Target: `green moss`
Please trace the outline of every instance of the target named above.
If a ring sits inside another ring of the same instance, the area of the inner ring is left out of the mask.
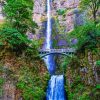
[[[4,95],[3,94],[3,90],[4,78],[0,78],[0,96]]]
[[[50,74],[46,73],[40,76],[39,72],[32,72],[32,70],[27,67],[24,67],[24,70],[22,67],[19,74],[21,76],[17,77],[18,79],[18,84],[17,82],[16,87],[22,91],[22,96],[24,99],[25,100],[31,100],[29,99],[36,100],[43,100],[44,96],[45,98],[46,93],[45,92],[47,85],[49,77],[49,75]]]
[[[97,62],[96,60],[96,64],[99,68],[100,64],[100,60],[98,60]]]
[[[58,15],[65,15],[66,11],[66,9],[61,9],[57,10]]]
[[[0,78],[0,86],[2,86],[4,82],[4,78]]]

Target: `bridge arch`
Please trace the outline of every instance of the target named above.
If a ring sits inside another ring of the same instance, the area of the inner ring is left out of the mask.
[[[54,52],[50,52],[52,53],[40,54],[41,59],[42,58],[49,55],[57,55],[57,54],[66,56],[71,57],[71,55],[74,53],[66,53]]]

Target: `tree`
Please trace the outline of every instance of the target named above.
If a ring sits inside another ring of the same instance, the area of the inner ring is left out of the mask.
[[[80,5],[81,8],[86,9],[90,8],[91,12],[92,10],[92,15],[95,23],[97,19],[97,13],[100,7],[100,0],[81,0]]]
[[[11,26],[15,28],[21,33],[26,33],[28,31],[34,32],[34,28],[38,27],[37,26],[37,25],[32,19],[33,4],[33,0],[6,0],[6,2],[3,10],[5,14],[7,20],[11,25]]]
[[[90,49],[88,50],[93,50],[94,48],[98,48],[98,46],[100,43],[98,38],[100,37],[100,30],[98,26],[100,25],[97,24],[96,26],[93,22],[89,22],[87,23],[82,26],[80,26],[75,29],[71,32],[70,33],[68,39],[77,39],[78,42],[75,44],[71,41],[72,43],[72,47],[74,47],[79,50]]]

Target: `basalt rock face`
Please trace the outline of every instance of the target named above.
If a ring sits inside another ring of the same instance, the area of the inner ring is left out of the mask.
[[[54,48],[65,48],[69,46],[67,41],[66,40],[66,33],[71,31],[77,26],[79,26],[83,24],[84,20],[84,14],[80,12],[78,5],[79,7],[79,0],[50,0],[52,1],[51,4],[51,16],[53,20],[53,24],[52,27],[53,25],[52,34],[52,42],[53,40],[52,44]],[[41,39],[39,38],[43,37],[43,41],[46,42],[44,41],[45,39],[46,28],[47,22],[46,23],[47,19],[47,11],[46,13],[47,7],[47,0],[34,0],[34,1],[33,18],[34,22],[35,20],[39,27],[40,28],[36,29],[36,34],[35,36],[37,39]],[[40,37],[38,38],[37,34],[38,35],[39,33]],[[42,48],[44,43],[41,46]],[[63,44],[62,42],[63,39]]]
[[[67,32],[72,30],[75,26],[76,25],[81,25],[83,22],[83,18],[82,20],[83,15],[84,14],[80,13],[79,8],[78,10],[79,0],[50,0],[52,1],[51,4],[52,10],[51,14],[52,12],[52,17],[54,18],[58,18],[59,20],[60,25],[64,27],[65,27],[65,29]],[[40,29],[43,28],[43,24],[46,20],[47,19],[46,10],[46,4],[47,0],[34,0],[33,16],[33,20],[37,23],[39,27],[36,31],[36,33],[39,33]],[[0,5],[0,22],[2,22],[4,18],[3,19],[2,12],[2,5]],[[65,14],[61,15],[60,15],[56,12],[58,11],[61,10],[65,11]]]
[[[52,16],[54,19],[58,18],[59,20],[60,26],[64,27],[66,32],[70,31],[77,25],[81,25],[83,22],[83,14],[81,13],[80,12],[78,8],[79,2],[79,0],[51,0],[52,2],[51,1],[52,13],[51,11]],[[36,33],[40,33],[41,32],[40,30],[44,28],[44,25],[46,22],[47,17],[46,12],[46,4],[47,0],[34,0],[33,16],[33,20],[38,24],[39,28],[37,30],[36,28]],[[2,5],[0,5],[0,22],[4,21],[3,20],[2,11]],[[59,16],[58,12],[59,10],[63,10],[64,12],[64,14],[62,15],[60,14]]]
[[[47,17],[45,16],[45,12],[46,8],[45,10],[46,6],[46,0],[34,0],[34,4],[33,15],[33,20],[37,22],[39,26],[40,25],[41,25],[42,18]]]
[[[59,20],[60,26],[65,27],[65,31],[67,32],[72,30],[76,25],[80,25],[83,24],[83,18],[82,20],[83,15],[78,8],[79,2],[79,0],[52,0],[51,4],[52,10],[52,16],[54,19],[58,18]],[[42,24],[45,20],[46,22],[46,0],[35,0],[33,13],[33,20],[34,20],[38,23],[39,27],[42,27]],[[63,11],[64,12],[63,14],[59,14],[59,11]]]

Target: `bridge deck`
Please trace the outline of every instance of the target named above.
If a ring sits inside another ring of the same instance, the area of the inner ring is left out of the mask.
[[[76,50],[72,48],[68,48],[66,49],[39,49],[39,53],[74,53],[75,51]]]

